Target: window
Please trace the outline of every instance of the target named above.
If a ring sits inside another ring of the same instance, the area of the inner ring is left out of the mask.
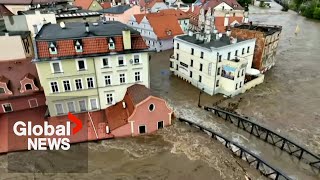
[[[83,71],[87,69],[86,65],[86,61],[84,60],[77,60],[77,70],[79,71]]]
[[[76,90],[81,90],[83,88],[82,85],[82,80],[80,79],[76,79],[75,82]]]
[[[192,74],[193,75],[191,70],[190,73],[190,78],[192,78]]]
[[[91,109],[92,110],[94,110],[98,109],[97,103],[97,99],[90,99]]]
[[[111,94],[106,94],[107,105],[108,104],[112,104],[113,102],[113,95]]]
[[[103,67],[110,67],[109,60],[108,58],[104,58],[103,57],[102,62]]]
[[[194,50],[195,49],[191,48],[191,55],[194,55]]]
[[[202,82],[202,77],[203,76],[199,75],[199,82]]]
[[[87,85],[88,89],[93,88],[94,88],[94,81],[92,77],[88,78],[87,79]]]
[[[220,75],[220,72],[221,68],[219,67],[217,71],[217,75]]]
[[[178,71],[179,70],[178,65],[177,63],[176,65],[176,70]]]
[[[170,68],[173,68],[173,63],[174,62],[170,61]]]
[[[11,104],[7,103],[8,104],[2,104],[3,110],[5,112],[12,112],[13,110]]]
[[[219,60],[217,61],[221,62],[222,60],[222,55],[219,55]]]
[[[193,67],[193,60],[191,59],[190,67]]]
[[[151,112],[155,110],[155,105],[154,104],[150,104],[149,107],[149,111]]]
[[[57,115],[65,114],[64,113],[63,105],[61,104],[55,104],[56,111]]]
[[[70,112],[75,112],[75,106],[74,102],[68,102],[67,105],[69,113]]]
[[[108,46],[109,44],[109,49],[112,50],[116,49],[115,48],[114,40],[111,38],[109,38],[109,42]]]
[[[240,71],[239,69],[237,77],[239,78],[240,76]]]
[[[106,75],[105,78],[105,84],[106,86],[111,85],[111,76],[110,75]]]
[[[243,48],[242,51],[242,56],[245,52],[245,48]]]
[[[235,90],[239,89],[238,88],[238,83],[236,83]]]
[[[82,112],[87,111],[86,102],[85,100],[80,100],[79,103],[80,111]]]
[[[50,85],[51,85],[51,89],[52,93],[54,93],[59,92],[58,83],[56,82],[51,82]]]
[[[25,51],[28,55],[30,53],[29,46],[30,45],[29,42],[28,38],[27,38],[23,40],[24,44],[23,43]]]
[[[139,134],[143,134],[146,133],[146,126],[145,125],[141,125],[140,127],[139,125]]]
[[[56,42],[55,44],[55,42],[51,42],[49,45],[49,50],[50,54],[57,54]]]
[[[235,56],[238,56],[238,50],[235,51]]]
[[[30,84],[25,84],[25,89],[28,90],[32,90],[32,85]]]
[[[70,82],[69,80],[65,80],[63,81],[64,91],[71,91],[71,87]]]
[[[250,47],[248,45],[247,49],[247,53],[251,52],[250,51]]]
[[[204,55],[204,54],[205,53],[201,52],[200,58],[203,59]]]
[[[140,77],[140,72],[135,72],[135,81],[137,82],[141,80]]]
[[[244,69],[242,69],[242,76],[244,76]]]
[[[83,52],[82,46],[80,42],[82,42],[80,40],[76,40],[75,45],[75,51],[78,52]]]
[[[52,62],[51,65],[52,73],[61,73],[62,71],[61,63],[59,62]]]
[[[162,129],[164,126],[164,122],[163,121],[159,121],[158,124],[158,129]]]
[[[32,99],[30,99],[28,100],[30,108],[38,107],[38,103],[36,98]]]
[[[228,55],[227,60],[230,60],[231,52],[229,52]]]
[[[121,84],[125,83],[125,74],[120,74],[120,84]]]
[[[176,59],[177,60],[179,60],[179,54],[177,52]]]
[[[0,94],[6,93],[5,92],[4,88],[0,87]]]
[[[219,87],[219,80],[217,80],[216,83],[216,87]]]
[[[242,86],[242,82],[240,82],[239,87],[240,89]]]
[[[124,66],[124,60],[123,56],[119,56],[118,59],[118,65],[120,66]]]
[[[198,70],[202,71],[203,67],[203,64],[200,63],[200,69]]]
[[[160,47],[162,44],[162,42],[160,40],[159,43]]]
[[[134,55],[134,64],[139,64],[140,62],[140,56],[138,55]]]
[[[177,49],[179,49],[179,43],[177,43]]]

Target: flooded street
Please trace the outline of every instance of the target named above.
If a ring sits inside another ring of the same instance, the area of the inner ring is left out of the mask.
[[[263,10],[254,7],[250,8],[250,20],[260,23],[282,25],[283,29],[278,49],[276,66],[266,74],[265,83],[250,90],[245,93],[223,102],[220,106],[226,106],[230,103],[239,102],[236,111],[241,114],[252,117],[255,121],[304,146],[316,154],[320,154],[320,73],[319,69],[320,51],[320,22],[308,20],[291,12],[282,12],[279,5],[272,3],[272,8]],[[246,174],[253,179],[267,179],[252,167],[249,167],[245,162],[233,156],[223,145],[197,130],[176,121],[173,126],[164,129],[153,135],[134,138],[127,138],[103,141],[96,143],[88,143],[89,149],[89,168],[88,173],[74,174],[20,174],[6,173],[7,155],[0,156],[0,180],[9,179],[96,179],[119,180],[161,180],[166,179],[173,180],[180,179],[193,180],[212,179],[216,180],[223,179],[245,179]],[[309,167],[276,148],[264,143],[212,114],[197,107],[199,90],[186,82],[169,74],[169,57],[173,50],[164,52],[153,54],[150,65],[151,88],[155,95],[163,97],[174,111],[176,116],[185,118],[211,128],[251,150],[272,165],[282,170],[294,179],[309,180],[320,179],[320,175],[314,174]],[[223,98],[221,95],[213,96],[202,94],[201,103],[210,107],[215,102]],[[302,31],[295,37],[294,31],[298,23]],[[20,152],[27,156],[29,152]]]

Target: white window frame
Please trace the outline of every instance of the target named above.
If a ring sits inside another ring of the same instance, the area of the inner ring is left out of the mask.
[[[138,129],[139,134],[147,134],[148,133],[147,128],[147,126],[145,125],[140,125],[139,124]],[[145,133],[140,133],[140,127],[143,126],[145,127]]]
[[[114,104],[115,101],[114,97],[114,93],[105,93],[106,103],[108,105]],[[111,94],[112,102],[110,103],[109,104],[108,99],[107,95],[108,95]]]
[[[141,60],[141,54],[134,54],[132,55],[133,63],[133,64],[141,64],[142,63]],[[134,56],[139,56],[139,61],[136,63],[135,60]]]
[[[83,47],[82,46],[78,40],[76,40],[75,49],[76,52],[79,53],[83,52]],[[77,49],[78,46],[81,48],[79,49]],[[78,45],[77,46],[77,42],[80,44]]]
[[[93,77],[86,77],[86,81],[87,89],[92,89],[96,88],[95,82],[95,78]],[[88,79],[91,78],[92,78],[93,86],[94,87],[89,88],[88,83]]]
[[[52,61],[54,62],[50,62],[51,70],[52,73],[54,74],[59,73],[63,73],[63,70],[61,61]],[[54,69],[53,65],[54,63],[58,63],[60,68],[60,72],[55,72]]]
[[[73,113],[76,112],[76,108],[75,101],[70,101],[66,102],[68,112],[71,112],[69,108],[69,107],[68,103],[72,103],[73,105],[74,110]]]
[[[101,58],[101,67],[104,68],[108,68],[112,67],[111,64],[110,58],[108,57],[103,57],[105,58]],[[107,59],[108,63],[108,66],[104,66],[104,59]]]
[[[112,39],[113,38],[109,38],[108,43],[109,48],[110,50],[114,50],[115,48],[115,43]],[[113,41],[111,43],[110,39],[111,40]]]
[[[77,71],[87,71],[88,70],[87,65],[86,59],[76,59],[76,65]],[[79,62],[80,61],[84,61],[84,63],[85,69],[80,70],[79,67],[78,61]]]
[[[49,45],[49,52],[51,55],[55,55],[59,52],[57,52],[57,47],[51,42]],[[56,49],[53,51],[50,49],[52,48]],[[51,45],[52,43],[53,47]]]
[[[88,111],[87,103],[85,99],[81,100],[78,101],[79,109],[80,112],[85,112]],[[85,111],[82,111],[81,108],[80,102],[83,101],[84,101],[86,109]]]
[[[157,124],[157,130],[159,130],[159,123],[162,122],[163,126],[161,129],[162,129],[166,126],[164,126],[164,121],[162,120],[163,121],[158,121]]]
[[[89,99],[90,105],[90,109],[93,110],[98,110],[99,108],[98,103],[99,105],[98,100],[97,98],[91,98]],[[96,104],[96,109],[93,109],[92,106],[91,100],[95,100]]]
[[[117,56],[117,63],[119,67],[126,66],[125,56],[121,55],[119,56]],[[119,57],[122,57],[123,59],[123,65],[120,65],[119,62]]]
[[[105,75],[104,78],[105,86],[111,86],[112,84],[112,76],[110,75]],[[106,76],[110,76],[110,84],[107,85],[106,82]]]
[[[3,112],[6,113],[13,112],[14,111],[11,103],[3,103],[5,104],[1,104],[2,108],[3,108]],[[11,109],[11,111],[5,111],[5,109],[4,105],[10,105]]]
[[[72,90],[71,80],[67,79],[66,80],[62,80],[63,88],[64,92],[71,92]],[[70,86],[70,90],[68,91],[66,91],[64,84],[65,81],[68,81]]]
[[[134,78],[135,82],[141,82],[142,81],[141,78],[142,80],[141,76],[141,72],[140,71],[136,71],[135,73],[134,71]],[[138,73],[139,74],[138,78],[139,76],[139,80],[136,79],[137,75],[135,74]]]
[[[84,89],[83,82],[82,78],[76,78],[78,79],[74,79],[75,90],[80,91],[78,90],[83,90]],[[81,89],[77,89],[77,85],[76,80],[81,80]]]
[[[153,103],[149,104],[148,108],[149,112],[154,112],[156,108],[155,104]],[[153,106],[154,107],[153,110],[149,110],[151,109],[149,108],[152,104]]]
[[[4,87],[0,87],[0,89],[3,89],[3,93],[0,93],[1,94],[5,94],[6,93],[6,89]]]
[[[55,110],[57,115],[61,115],[65,114],[65,110],[62,103],[56,103],[54,104]],[[57,108],[56,104],[57,105],[61,105],[62,109],[62,113],[58,113]]]
[[[34,108],[39,106],[38,103],[37,99],[36,98],[32,98],[32,99],[28,99],[29,106],[30,108]],[[30,101],[31,101],[34,100],[36,102],[36,106],[32,107]]]
[[[60,91],[59,85],[58,81],[50,81],[49,84],[50,89],[51,93],[59,93]],[[51,83],[57,83],[57,92],[53,92]]]
[[[122,73],[120,73],[119,76],[119,83],[122,84],[126,84],[127,83],[126,78],[126,73]],[[125,82],[121,83],[121,75],[123,74],[124,76],[124,81]]]

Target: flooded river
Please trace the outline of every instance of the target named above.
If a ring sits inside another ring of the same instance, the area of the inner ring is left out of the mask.
[[[272,8],[264,10],[252,7],[250,11],[250,18],[253,22],[282,25],[283,29],[277,55],[277,65],[265,76],[265,83],[254,88],[243,94],[223,102],[220,106],[226,106],[230,103],[238,102],[237,112],[253,117],[258,122],[293,140],[320,155],[320,73],[319,69],[320,51],[320,22],[308,20],[291,12],[281,12],[278,5],[272,3]],[[145,180],[180,179],[193,180],[212,179],[216,180],[223,179],[245,179],[246,175],[254,179],[265,179],[261,174],[241,160],[234,157],[223,145],[197,130],[176,121],[173,126],[163,129],[154,135],[135,138],[128,138],[104,141],[97,143],[89,143],[89,168],[88,173],[74,174],[15,174],[6,172],[7,156],[0,156],[0,179],[90,179],[125,180],[138,179]],[[313,173],[308,166],[298,162],[287,155],[240,130],[213,115],[198,108],[197,103],[199,90],[179,78],[170,75],[168,70],[169,62],[169,57],[172,51],[168,51],[160,53],[153,54],[150,67],[151,88],[155,94],[166,99],[174,111],[176,116],[183,117],[209,127],[248,148],[271,164],[281,169],[294,179],[308,180],[319,179],[320,176]],[[203,94],[201,98],[201,103],[210,106],[215,102],[223,98],[222,96],[210,96]],[[295,37],[294,31],[298,23],[302,32]],[[39,166],[46,166],[46,163],[39,162]],[[19,153],[28,155],[28,151]]]

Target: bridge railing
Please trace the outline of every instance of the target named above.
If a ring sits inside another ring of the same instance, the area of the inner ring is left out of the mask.
[[[271,179],[278,180],[292,180],[280,170],[274,167],[273,167],[269,164],[256,155],[245,148],[234,142],[228,139],[222,135],[210,129],[203,126],[182,118],[178,118],[178,120],[198,129],[206,133],[213,138],[214,138],[223,144],[227,148],[233,152],[236,156],[249,163],[249,165],[253,166],[258,170],[265,176]]]
[[[251,121],[247,118],[215,107],[208,107],[204,106],[204,109],[212,112],[216,115],[230,122],[238,127],[263,140],[277,147],[304,162],[312,167],[317,169],[319,172],[320,168],[320,157],[292,141],[267,128],[257,124]]]

